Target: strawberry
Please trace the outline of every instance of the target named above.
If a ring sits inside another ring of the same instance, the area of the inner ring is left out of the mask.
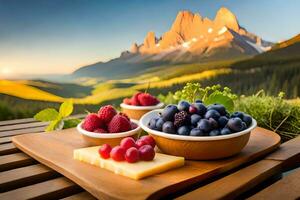
[[[122,115],[119,114],[115,115],[109,123],[108,126],[108,131],[111,133],[125,132],[131,130],[131,125],[129,120],[125,117]]]
[[[131,105],[131,99],[129,98],[125,98],[124,100],[123,98],[123,103],[129,105]]]
[[[104,122],[100,119],[96,113],[91,113],[89,114],[85,117],[85,119],[83,125],[83,129],[84,129],[91,132],[98,128],[100,128],[104,126]]]
[[[133,96],[131,99],[131,105],[137,106],[141,105],[140,104],[138,97],[138,96],[143,93],[139,92],[134,95]]]
[[[130,122],[131,126],[131,128],[132,130],[137,128],[138,126],[136,123],[132,122]]]
[[[147,93],[143,93],[139,95],[138,96],[138,100],[141,106],[150,106],[158,104],[159,102],[155,97]]]
[[[110,105],[106,105],[106,106],[101,107],[99,111],[98,110],[98,115],[100,119],[104,121],[105,123],[109,123],[113,117],[117,114],[117,112],[114,107]]]
[[[99,133],[108,133],[108,131],[106,129],[102,128],[97,128],[92,132]]]

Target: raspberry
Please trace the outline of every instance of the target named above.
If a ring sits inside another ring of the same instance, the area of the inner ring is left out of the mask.
[[[130,119],[127,114],[120,112],[119,114],[127,118],[128,121],[130,121]]]
[[[137,128],[138,126],[136,123],[132,122],[130,122],[131,126],[131,128],[132,130]]]
[[[138,100],[141,106],[150,106],[158,104],[159,102],[156,98],[151,95],[147,93],[140,93],[142,94],[138,95]]]
[[[106,129],[102,128],[97,128],[92,132],[99,133],[108,133],[108,131]]]
[[[120,143],[120,146],[126,150],[132,147],[135,147],[136,146],[135,141],[134,139],[130,137],[125,137],[127,138],[122,139]]]
[[[136,141],[136,146],[138,149],[145,145],[149,145],[148,144],[145,140],[140,139]]]
[[[129,98],[125,98],[124,100],[123,98],[123,103],[129,105],[131,105],[131,99]]]
[[[98,112],[98,115],[100,119],[104,121],[105,123],[109,123],[113,117],[117,114],[117,112],[113,106],[109,105],[103,107],[102,106]]]
[[[111,150],[110,155],[110,156],[113,160],[118,161],[123,161],[125,158],[125,151],[126,153],[125,149],[119,146],[116,146]]]
[[[100,128],[104,126],[104,125],[103,121],[99,118],[97,114],[93,113],[89,113],[91,114],[88,114],[85,118],[83,125],[83,129],[84,129],[91,132],[98,128]]]
[[[143,136],[139,139],[145,141],[146,143],[154,148],[156,144],[156,143],[153,137],[149,136],[150,135],[147,135]]]
[[[110,146],[111,145],[106,144],[102,145],[99,149],[98,152],[102,158],[106,159],[110,158],[110,153],[112,149],[112,147]]]
[[[140,159],[146,161],[150,161],[154,159],[155,153],[153,148],[149,145],[146,145],[142,146],[140,149],[139,147],[139,151]]]
[[[131,105],[138,106],[140,106],[140,103],[138,97],[138,96],[143,93],[139,92],[134,95],[133,96],[131,99]]]
[[[111,133],[125,132],[131,130],[131,125],[127,118],[119,114],[118,114],[114,116],[111,120],[108,125],[108,131]]]
[[[197,108],[195,106],[191,105],[189,108],[189,113],[194,114],[198,112]]]
[[[135,162],[139,161],[139,150],[138,152],[137,148],[133,147],[131,147],[126,151],[125,156],[125,158],[127,162],[131,163],[135,163]]]
[[[174,125],[177,127],[179,127],[185,124],[189,121],[189,116],[187,112],[185,111],[180,111],[180,112],[175,114],[174,121]]]

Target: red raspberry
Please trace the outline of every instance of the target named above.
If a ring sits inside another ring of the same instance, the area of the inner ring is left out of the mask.
[[[93,132],[95,129],[103,127],[104,125],[103,121],[99,118],[97,114],[93,113],[89,113],[91,114],[88,114],[85,118],[83,125],[83,129],[87,130],[88,131]]]
[[[154,139],[154,138],[149,135],[144,135],[146,136],[143,136],[139,139],[144,141],[149,145],[153,147],[151,148],[154,148],[156,144],[155,140]]]
[[[96,129],[92,132],[99,133],[108,133],[108,131],[106,129],[102,128],[98,128]]]
[[[108,125],[108,131],[111,133],[125,132],[131,130],[131,125],[127,118],[119,114],[118,114],[114,116],[111,120]]]
[[[125,155],[125,157],[126,161],[130,163],[134,163],[138,161],[139,161],[139,151],[134,147],[129,148],[126,152]]]
[[[119,146],[115,146],[111,151],[110,154],[111,158],[116,161],[123,161],[125,158],[125,151],[126,153],[125,149]]]
[[[117,114],[117,112],[113,106],[109,105],[103,107],[102,106],[98,112],[98,115],[100,119],[104,121],[105,123],[109,123],[113,117]]]
[[[131,105],[131,99],[129,98],[125,98],[124,100],[123,98],[123,103],[129,105]]]
[[[139,147],[139,151],[140,159],[146,161],[150,161],[154,159],[155,155],[154,149],[149,145],[146,145],[142,146],[140,149]]]
[[[130,119],[127,114],[120,112],[119,114],[127,118],[128,121],[130,121]]]
[[[137,146],[135,144],[135,140],[131,137],[125,137],[127,138],[123,138],[120,143],[120,146],[126,150],[132,147],[133,147]]]
[[[110,153],[112,149],[112,147],[110,146],[111,145],[106,144],[102,145],[99,149],[98,152],[102,158],[106,159],[110,158]]]
[[[191,105],[189,108],[189,113],[193,114],[198,112],[197,108],[195,106]]]
[[[138,100],[141,106],[150,106],[158,104],[159,102],[155,97],[147,93],[143,93],[139,95],[138,96]]]
[[[134,95],[133,96],[131,99],[131,105],[138,106],[140,106],[140,103],[138,97],[138,96],[143,93],[139,92]]]
[[[136,123],[132,122],[130,122],[131,126],[131,128],[132,130],[137,128],[138,126]]]
[[[138,149],[145,145],[149,145],[148,144],[145,140],[142,140],[140,139],[136,141],[136,146]]]

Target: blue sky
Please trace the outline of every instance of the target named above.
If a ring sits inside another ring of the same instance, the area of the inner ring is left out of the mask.
[[[118,56],[124,50],[129,49],[133,42],[141,43],[148,31],[153,31],[159,36],[169,29],[179,10],[190,10],[194,12],[198,12],[203,16],[213,19],[218,9],[222,6],[229,8],[237,17],[241,26],[267,40],[276,41],[290,38],[300,32],[300,1],[294,0],[224,0],[160,0],[156,1],[144,0],[120,1],[112,0],[108,1],[92,0],[0,0],[0,75],[18,74],[27,73],[31,74],[50,73],[68,73],[81,66],[100,61],[105,61]]]

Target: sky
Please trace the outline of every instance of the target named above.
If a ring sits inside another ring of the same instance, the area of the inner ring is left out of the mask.
[[[133,42],[141,43],[148,32],[153,31],[159,36],[168,30],[180,10],[188,10],[199,13],[203,16],[213,19],[218,9],[224,5],[236,15],[241,26],[267,40],[275,42],[284,40],[300,33],[300,1],[294,0],[194,0],[106,0],[0,0],[0,78],[26,74],[46,74],[69,73],[82,66],[101,61],[106,61],[119,56],[122,51],[129,49]]]

